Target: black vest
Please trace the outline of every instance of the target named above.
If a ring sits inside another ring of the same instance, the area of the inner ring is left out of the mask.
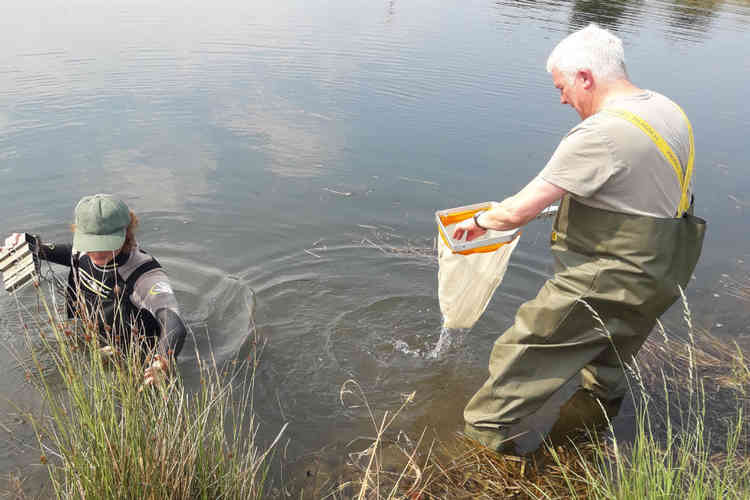
[[[161,268],[160,264],[152,257],[133,270],[123,279],[117,264],[125,264],[130,256],[121,254],[103,270],[93,264],[88,255],[73,254],[71,270],[68,275],[68,287],[66,291],[66,308],[68,319],[78,318],[91,327],[95,325],[100,337],[103,341],[124,351],[128,350],[134,335],[136,340],[145,342],[147,349],[155,346],[160,334],[160,324],[147,309],[138,308],[130,299],[137,281],[142,275],[151,270]]]

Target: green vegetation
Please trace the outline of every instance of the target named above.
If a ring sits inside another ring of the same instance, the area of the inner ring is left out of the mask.
[[[685,302],[685,335],[671,335],[661,325],[635,360],[625,360],[635,407],[635,438],[620,443],[610,428],[570,436],[568,444],[546,446],[527,456],[501,456],[463,437],[442,442],[426,440],[425,433],[413,440],[394,430],[400,413],[414,401],[416,394],[405,395],[400,409],[379,413],[370,406],[358,383],[349,380],[341,389],[341,403],[366,408],[376,436],[363,451],[352,450],[345,478],[310,491],[291,493],[295,498],[366,499],[535,498],[640,498],[750,498],[750,365],[747,358],[748,346],[696,330]],[[153,387],[142,387],[143,363],[138,356],[106,356],[87,326],[74,331],[58,323],[40,294],[44,320],[26,326],[28,378],[38,390],[44,403],[43,418],[30,415],[41,447],[41,461],[47,464],[53,490],[58,498],[131,498],[160,499],[271,498],[267,480],[272,452],[281,434],[267,450],[257,447],[251,385],[256,361],[219,368],[215,362],[200,360],[201,387],[192,393],[184,387],[178,375]]]
[[[273,446],[263,452],[254,444],[257,428],[252,409],[252,379],[254,364],[240,363],[225,374],[213,361],[200,360],[200,388],[193,392],[186,389],[177,375],[152,386],[142,386],[144,367],[139,346],[130,346],[130,356],[101,350],[94,325],[80,325],[73,329],[57,322],[44,297],[39,295],[47,320],[25,328],[30,360],[26,363],[27,377],[39,391],[44,404],[43,417],[29,415],[41,445],[41,462],[47,464],[53,490],[58,498],[217,499],[266,498],[265,482]]]
[[[424,443],[424,436],[412,446],[399,445],[403,459],[398,467],[385,462],[387,448],[397,445],[396,439],[387,440],[387,425],[395,420],[387,414],[378,420],[370,409],[377,437],[353,464],[352,479],[332,490],[330,498],[385,499],[505,498],[662,499],[750,498],[750,410],[748,346],[724,340],[694,329],[690,312],[684,300],[687,339],[671,337],[659,323],[660,334],[649,340],[636,360],[626,363],[635,409],[635,435],[632,441],[622,444],[613,435],[612,424],[598,432],[592,430],[570,435],[567,444],[555,446],[548,444],[528,456],[499,455],[475,442],[460,437],[453,443]]]

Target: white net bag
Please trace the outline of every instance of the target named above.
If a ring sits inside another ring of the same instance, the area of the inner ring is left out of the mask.
[[[484,235],[469,242],[452,239],[455,226],[459,223],[474,216],[477,212],[490,209],[490,202],[437,211],[435,215],[438,228],[438,258],[439,262],[438,283],[438,292],[440,307],[444,321],[443,326],[447,329],[470,329],[482,315],[494,293],[503,280],[512,253],[520,239],[520,228],[507,231],[488,230]],[[555,216],[559,206],[553,205],[541,211],[534,219],[547,218]]]
[[[452,236],[455,226],[462,221],[472,217],[476,213],[490,208],[489,204],[477,204],[435,212],[439,233],[438,242],[438,258],[439,262],[438,283],[439,301],[445,328],[452,329],[459,329],[471,328],[482,315],[494,293],[501,282],[507,269],[510,257],[520,238],[520,230],[500,231],[488,230],[483,236],[469,242],[454,240]]]

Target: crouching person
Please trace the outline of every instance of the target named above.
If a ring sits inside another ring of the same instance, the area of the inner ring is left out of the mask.
[[[124,202],[106,193],[83,197],[74,208],[73,244],[43,243],[39,236],[25,235],[32,251],[38,258],[70,267],[66,290],[66,308],[68,319],[77,318],[98,329],[99,336],[105,346],[104,352],[128,351],[130,346],[140,344],[143,353],[156,352],[145,367],[144,384],[150,385],[169,373],[175,364],[175,359],[182,349],[187,329],[180,316],[177,302],[167,276],[155,258],[139,247],[135,238],[137,218]],[[5,247],[15,246],[24,235],[15,233],[5,239]]]

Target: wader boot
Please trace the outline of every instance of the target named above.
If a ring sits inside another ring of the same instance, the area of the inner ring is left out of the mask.
[[[591,391],[580,387],[561,407],[559,416],[548,434],[548,439],[552,445],[563,444],[575,436],[595,432],[608,426],[613,418],[618,414],[623,401],[622,397],[609,400],[599,398]]]
[[[489,361],[489,378],[469,402],[464,411],[466,434],[494,448],[507,437],[506,429],[540,408],[547,399],[577,373],[581,373],[583,387],[605,400],[621,399],[627,390],[623,367],[636,354],[657,320],[680,296],[680,287],[686,288],[701,252],[706,222],[692,215],[692,208],[682,216],[668,219],[625,214],[589,207],[566,194],[561,202],[551,239],[556,273],[544,285],[536,297],[519,308],[513,325],[495,342]]]
[[[514,440],[512,435],[507,427],[483,428],[476,427],[466,422],[464,431],[464,435],[484,446],[500,454],[517,456],[518,454]]]

